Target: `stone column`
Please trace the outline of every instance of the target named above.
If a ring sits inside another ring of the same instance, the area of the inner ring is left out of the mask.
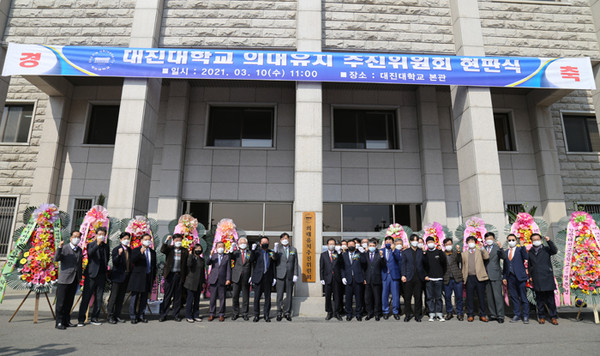
[[[436,91],[435,87],[429,86],[421,86],[417,88],[418,111],[418,121],[420,152],[423,192],[423,203],[424,211],[423,220],[424,224],[430,223],[435,221],[445,225],[447,218],[446,212],[445,193],[440,133]]]
[[[305,315],[321,315],[323,310],[319,272],[319,264],[320,248],[322,244],[322,130],[322,83],[310,83],[298,82],[296,89],[295,161],[294,186],[294,236],[292,240],[300,255],[301,271],[303,254],[302,225],[302,212],[315,212],[316,228],[314,232],[314,246],[315,252],[313,256],[315,279],[315,283],[303,283],[300,275],[296,287],[294,303],[295,311]],[[304,0],[298,2],[297,21],[297,51],[321,51],[321,1],[315,0]]]
[[[168,222],[179,217],[183,174],[183,168],[185,155],[187,122],[188,116],[189,93],[190,89],[189,82],[181,80],[170,81],[169,96],[167,107],[167,117],[164,132],[164,141],[162,153],[158,206],[158,210],[157,214],[160,228],[164,231],[168,231]]]
[[[137,215],[145,215],[148,210],[149,195],[154,147],[154,141],[162,81],[158,79],[142,79],[132,78],[124,80],[117,129],[108,198],[108,209],[112,217],[127,218]],[[163,7],[163,0],[137,0],[131,32],[130,47],[157,47]]]
[[[502,231],[505,224],[504,206],[498,154],[495,133],[492,102],[489,88],[463,87],[452,86],[451,90],[452,112],[456,136],[456,144],[460,192],[463,220],[475,216],[479,216]],[[454,37],[457,55],[474,56],[481,56],[485,55],[477,0],[451,0],[450,4],[453,26]]]
[[[8,20],[10,9],[12,1],[0,1],[0,38],[4,38],[5,31]],[[0,114],[1,116],[4,108],[9,85],[10,77],[0,77]],[[0,48],[0,68],[3,68],[6,54],[6,48]]]

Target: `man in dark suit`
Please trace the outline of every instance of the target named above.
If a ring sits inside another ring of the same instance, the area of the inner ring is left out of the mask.
[[[232,285],[233,283],[232,297],[233,313],[232,320],[236,320],[240,315],[240,292],[242,295],[242,302],[241,313],[245,321],[249,320],[248,311],[249,313],[249,299],[251,270],[250,253],[248,247],[248,243],[246,238],[240,237],[238,241],[238,245],[239,249],[231,253],[231,258],[234,265],[232,269]]]
[[[342,255],[344,267],[342,270],[342,282],[346,290],[346,320],[350,321],[355,314],[357,321],[362,321],[362,316],[364,289],[364,285],[365,281],[364,276],[363,266],[366,262],[365,258],[361,258],[361,253],[356,250],[356,241],[352,240],[348,240],[348,250]],[[356,305],[356,309],[354,311],[352,306],[353,298],[354,297]]]
[[[148,321],[145,317],[145,311],[147,304],[148,294],[151,292],[153,284],[156,278],[157,270],[157,264],[156,253],[151,247],[151,235],[145,234],[142,238],[142,245],[132,250],[131,257],[132,267],[128,286],[128,290],[131,291],[129,312],[132,324],[136,324],[139,322],[147,323]]]
[[[173,311],[174,319],[178,322],[182,320],[179,314],[181,309],[183,285],[185,278],[187,267],[188,250],[182,247],[183,234],[175,234],[172,236],[169,235],[161,247],[161,251],[166,257],[165,265],[163,269],[164,285],[164,298],[160,306],[160,316],[159,321],[162,322],[166,320],[171,302],[173,303]],[[169,244],[173,239],[173,245]]]
[[[207,265],[213,265],[208,278],[210,296],[209,315],[208,321],[212,321],[216,312],[216,303],[218,297],[219,299],[219,321],[224,322],[225,308],[226,308],[225,299],[226,286],[231,285],[231,264],[229,255],[224,254],[224,248],[225,246],[223,242],[218,242],[216,246],[217,253],[211,255]]]
[[[120,236],[120,242],[119,246],[115,247],[112,252],[112,260],[113,266],[110,272],[111,286],[111,292],[108,303],[108,323],[115,324],[118,322],[126,322],[120,316],[129,278],[130,268],[130,258],[131,254],[130,241],[131,235],[127,232],[122,232]]]
[[[545,309],[548,308],[550,318],[553,325],[558,325],[557,309],[554,294],[556,286],[551,259],[551,256],[557,254],[558,251],[556,246],[547,235],[545,238],[547,242],[548,246],[543,246],[542,242],[542,238],[540,234],[535,233],[531,235],[533,247],[529,250],[529,273],[535,294],[538,318],[539,324],[545,324]]]
[[[327,251],[320,254],[320,281],[325,290],[325,302],[326,320],[330,320],[333,316],[341,322],[342,318],[339,312],[339,306],[342,301],[338,294],[342,284],[341,278],[341,274],[343,262],[339,255],[335,250],[336,244],[335,239],[329,238],[327,242]]]
[[[491,232],[487,232],[485,235],[485,248],[489,255],[489,259],[484,261],[484,262],[489,279],[486,284],[486,289],[487,303],[489,311],[489,320],[497,320],[499,324],[504,322],[504,300],[502,290],[502,271],[500,265],[500,261],[504,253],[501,243],[496,243],[495,235]]]
[[[392,313],[396,321],[400,319],[400,302],[399,287],[401,276],[400,268],[401,262],[401,247],[393,250],[394,240],[392,236],[387,236],[384,241],[385,245],[385,249],[383,249],[383,256],[386,262],[381,272],[382,278],[382,310],[384,319],[388,320],[390,312],[390,307],[389,296],[392,295]]]
[[[507,236],[509,247],[504,253],[503,284],[507,285],[509,294],[513,305],[514,316],[510,322],[512,323],[520,321],[522,317],[524,324],[529,324],[529,303],[527,298],[526,285],[528,278],[525,263],[529,258],[528,253],[525,247],[517,246],[517,238],[513,233]]]
[[[295,247],[289,245],[290,241],[290,236],[286,233],[282,233],[280,236],[280,246],[275,246],[275,251],[278,255],[278,260],[276,264],[276,279],[277,277],[276,287],[277,321],[282,321],[282,314],[288,321],[292,321],[292,313],[293,287],[296,282],[299,268],[297,251]],[[285,300],[283,296],[285,291]]]
[[[423,258],[424,254],[423,250],[418,248],[419,238],[415,233],[410,236],[410,247],[402,252],[402,263],[401,267],[404,296],[405,309],[406,315],[404,321],[407,322],[414,316],[416,322],[421,322],[422,318],[422,288],[425,281],[425,274]],[[414,314],[411,305],[411,298],[414,298]]]
[[[194,247],[193,252],[188,258],[187,262],[188,272],[185,279],[184,286],[187,290],[186,309],[186,315],[187,321],[191,323],[196,322],[201,322],[202,320],[199,314],[199,301],[200,295],[205,286],[205,261],[202,255],[203,250],[201,244],[196,244]]]
[[[386,265],[386,261],[383,255],[383,251],[377,249],[377,239],[371,239],[368,244],[368,250],[362,255],[365,260],[365,286],[366,290],[365,297],[365,301],[367,312],[366,320],[370,320],[374,317],[376,321],[380,320],[382,313],[382,271]]]
[[[261,244],[260,249],[256,249],[256,245],[253,245],[253,250],[251,256],[251,262],[253,266],[251,280],[255,294],[254,301],[254,322],[258,322],[260,314],[260,298],[264,293],[264,309],[263,313],[265,322],[270,322],[270,318],[269,314],[271,306],[271,287],[274,286],[276,281],[275,276],[274,267],[277,262],[278,255],[268,248],[269,246],[269,241],[268,237],[262,237],[260,241]]]
[[[63,247],[64,241],[60,241],[59,246],[56,252],[54,260],[60,263],[60,268],[57,280],[56,301],[56,323],[55,327],[60,330],[64,330],[68,327],[72,327],[77,326],[70,323],[70,312],[73,305],[75,295],[80,283],[82,276],[82,266],[83,256],[81,248],[79,246],[81,233],[78,231],[72,231],[70,238],[70,242],[67,246]]]
[[[88,244],[87,248],[88,260],[88,264],[84,272],[84,284],[78,318],[78,322],[77,326],[82,327],[86,319],[86,315],[89,307],[90,300],[93,294],[94,299],[91,317],[91,323],[94,325],[101,325],[98,318],[103,300],[103,296],[108,270],[108,264],[110,256],[110,250],[107,242],[106,229],[100,226],[96,231],[96,240]]]

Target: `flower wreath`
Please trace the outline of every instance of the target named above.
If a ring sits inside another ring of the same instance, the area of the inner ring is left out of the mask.
[[[198,224],[198,220],[188,214],[184,214],[179,218],[178,223],[175,227],[174,233],[183,235],[182,247],[191,250],[195,244],[200,242],[198,233],[197,228]]]
[[[468,249],[467,238],[473,235],[477,239],[476,243],[477,247],[481,248],[485,245],[483,239],[487,231],[484,220],[478,217],[471,217],[465,224],[465,229],[463,235],[463,250]]]
[[[143,216],[136,216],[135,218],[130,220],[125,230],[127,232],[131,234],[131,248],[134,249],[141,246],[141,239],[143,235],[148,234],[152,237],[150,241],[151,241],[151,247],[154,248],[153,236],[151,231],[150,224],[147,218]]]

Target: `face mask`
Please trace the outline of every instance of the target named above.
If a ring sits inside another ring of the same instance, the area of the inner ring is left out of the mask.
[[[370,252],[374,252],[376,248],[372,246],[368,248]]]
[[[80,243],[81,239],[79,238],[72,238],[71,240],[72,244],[76,246],[77,245]]]
[[[422,249],[424,245],[422,244],[424,243],[418,243],[417,246],[419,249]]]
[[[242,244],[239,245],[240,249],[244,250],[245,249],[247,248],[247,244],[242,243]]]
[[[261,247],[264,249],[268,249],[269,245],[268,243],[263,243],[265,244],[261,244]]]
[[[97,239],[100,241],[103,241],[105,238],[105,236],[103,235],[97,235]]]
[[[470,242],[469,244],[468,242],[468,246],[470,249],[474,249],[476,245],[474,242]]]
[[[534,241],[532,242],[533,246],[538,247],[542,245],[542,241],[540,240],[536,240],[538,241]]]
[[[180,247],[182,246],[182,242],[180,241],[176,241],[175,243],[174,241],[174,246],[179,248]]]
[[[368,243],[362,243],[361,246],[365,249],[369,248],[368,247]]]
[[[149,247],[151,243],[150,240],[144,240],[143,239],[142,244],[144,247]]]
[[[328,245],[328,249],[329,251],[333,251],[334,250],[336,246],[334,245]]]
[[[351,252],[354,252],[355,250],[355,246],[351,246],[349,248],[348,246],[348,250]]]
[[[217,253],[219,254],[223,254],[224,250],[224,248],[220,247],[221,248],[217,248]]]
[[[283,246],[287,246],[289,242],[289,240],[285,239],[281,241],[281,243]]]
[[[435,243],[428,243],[427,245],[429,249],[433,250],[435,247]]]
[[[517,241],[509,241],[508,243],[510,247],[515,247],[517,243],[515,242]]]
[[[494,242],[494,240],[486,240],[486,244],[489,246],[492,246]]]
[[[386,245],[385,243],[385,247],[388,249],[391,249],[391,245],[392,244],[388,243]]]
[[[447,245],[446,247],[445,245],[445,250],[449,252],[453,251],[452,250],[452,245]]]
[[[411,246],[416,247],[418,246],[418,241],[412,241],[410,242]]]
[[[193,252],[197,255],[201,255],[202,254],[202,250],[196,250]]]
[[[342,250],[341,246],[335,246],[335,251],[339,253],[340,253],[341,249]]]
[[[122,245],[127,246],[131,245],[130,244],[130,240],[128,239],[123,240],[121,241]]]

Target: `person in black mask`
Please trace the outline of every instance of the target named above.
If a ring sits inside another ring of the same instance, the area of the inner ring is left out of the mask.
[[[202,291],[205,287],[205,262],[202,255],[203,251],[201,244],[196,244],[193,249],[193,253],[188,257],[187,262],[188,272],[184,283],[184,287],[187,291],[186,308],[186,320],[191,323],[196,322],[201,322],[202,319],[199,315],[199,299]]]
[[[254,243],[252,247],[252,253],[250,259],[253,269],[252,275],[250,281],[253,285],[253,289],[255,294],[254,301],[254,322],[258,322],[260,318],[260,298],[264,293],[264,309],[263,314],[265,322],[270,322],[270,318],[269,314],[271,307],[271,287],[275,285],[276,281],[274,271],[275,264],[278,260],[278,255],[269,249],[269,241],[268,237],[262,237],[260,241],[262,243],[259,250]]]

